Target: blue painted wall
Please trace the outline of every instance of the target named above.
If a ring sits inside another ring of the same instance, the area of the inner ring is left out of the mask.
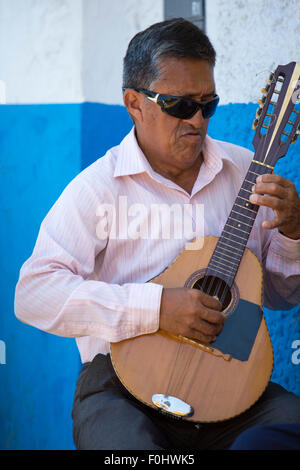
[[[73,449],[71,412],[74,389],[80,366],[79,357],[74,339],[56,337],[21,323],[15,318],[13,309],[14,291],[21,265],[31,254],[38,232],[41,221],[69,181],[84,168],[105,153],[108,148],[118,144],[130,129],[132,125],[124,107],[90,103],[65,105],[0,106],[0,291],[1,295],[0,338],[6,345],[6,364],[0,364],[0,449]],[[291,360],[293,340],[300,339],[299,323],[300,307],[288,312],[266,311],[266,317],[274,347],[275,366],[272,378],[300,396],[299,365],[294,365]],[[255,104],[231,104],[219,107],[216,115],[210,124],[209,132],[212,137],[232,142],[252,149],[253,132],[251,126],[256,109]],[[288,157],[279,162],[276,170],[284,176],[293,180],[300,192],[299,158],[300,144],[289,149]]]
[[[81,170],[81,105],[62,105],[12,106],[0,106],[0,192],[0,290],[1,294],[0,339],[6,343],[6,364],[0,366],[0,449],[38,449],[69,448],[72,444],[70,413],[71,409],[72,391],[79,366],[78,353],[73,339],[58,338],[23,324],[14,317],[14,291],[21,265],[31,254],[38,232],[42,220],[65,186]]]

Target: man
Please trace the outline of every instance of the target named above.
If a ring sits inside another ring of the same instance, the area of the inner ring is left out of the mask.
[[[168,289],[158,284],[146,283],[169,266],[192,238],[188,233],[163,237],[164,223],[155,218],[154,231],[159,236],[150,236],[149,227],[152,207],[176,204],[182,207],[189,206],[190,226],[195,232],[195,211],[200,204],[205,204],[204,235],[219,235],[253,156],[249,151],[230,144],[217,142],[207,136],[209,118],[213,115],[217,102],[214,78],[215,52],[207,37],[194,25],[182,19],[173,19],[153,25],[135,36],[130,43],[124,61],[123,91],[125,105],[135,125],[123,142],[82,172],[70,183],[43,222],[33,254],[22,268],[16,291],[16,314],[22,321],[57,335],[75,337],[84,364],[77,385],[73,406],[74,438],[77,449],[186,449],[228,448],[239,433],[253,424],[300,421],[300,399],[276,384],[271,384],[261,398],[252,408],[236,418],[215,424],[198,425],[166,416],[138,402],[122,388],[109,364],[109,343],[156,331],[160,328],[170,333],[181,334],[208,344],[214,340],[222,329],[225,319],[218,300],[195,289],[181,288]],[[293,183],[275,175],[264,175],[253,189],[253,202],[262,206],[248,244],[263,264],[266,278],[264,296],[265,305],[271,308],[290,308],[299,302],[300,270],[300,201]],[[181,97],[175,100],[162,95]],[[139,213],[138,222],[133,216]]]

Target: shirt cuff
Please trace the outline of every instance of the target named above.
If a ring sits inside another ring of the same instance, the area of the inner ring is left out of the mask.
[[[279,256],[290,259],[295,260],[300,259],[300,239],[296,240],[289,238],[282,234],[277,231],[273,233],[269,249],[274,252]]]
[[[130,336],[137,336],[139,335],[153,333],[157,331],[159,327],[159,322],[161,298],[163,287],[162,285],[148,282],[150,283],[135,285],[130,294],[129,303],[130,311],[132,316],[132,320],[131,324],[133,329]]]

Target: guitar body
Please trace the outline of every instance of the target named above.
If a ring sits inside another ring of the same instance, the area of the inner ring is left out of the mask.
[[[158,394],[167,397],[174,397],[188,404],[193,410],[191,416],[182,416],[183,419],[198,422],[214,422],[228,419],[238,415],[254,404],[265,390],[271,376],[273,365],[273,354],[272,347],[262,310],[262,269],[256,256],[246,247],[231,292],[231,300],[224,312],[227,316],[223,329],[215,342],[209,345],[202,345],[195,341],[169,334],[160,330],[153,334],[144,335],[116,343],[111,343],[111,358],[116,373],[127,390],[140,401],[153,408],[168,412],[164,406],[158,407],[152,397]],[[168,269],[150,281],[168,287],[192,287],[196,280],[202,277],[218,241],[218,237],[205,237],[203,247],[195,250],[185,249]]]

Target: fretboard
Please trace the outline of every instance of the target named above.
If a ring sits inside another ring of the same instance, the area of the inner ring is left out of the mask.
[[[224,280],[229,287],[231,287],[237,272],[239,265],[247,244],[251,230],[253,226],[259,207],[260,206],[250,203],[249,198],[252,193],[252,186],[256,183],[256,179],[259,175],[272,172],[273,168],[252,161],[248,171],[230,213],[206,270],[206,276],[215,276]]]

